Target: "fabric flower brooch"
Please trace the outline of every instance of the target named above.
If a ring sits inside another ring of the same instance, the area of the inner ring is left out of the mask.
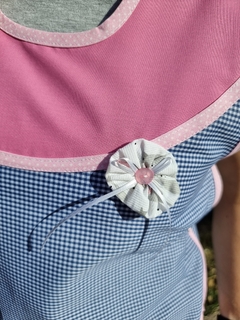
[[[180,194],[179,186],[176,179],[177,169],[177,164],[172,154],[162,147],[152,142],[142,139],[138,139],[120,149],[111,156],[106,174],[106,179],[108,184],[113,190],[117,190],[125,185],[127,188],[116,195],[120,200],[133,210],[146,218],[151,219],[159,216],[162,212],[167,210],[174,205]]]
[[[138,139],[117,150],[111,157],[109,161],[109,165],[106,174],[106,178],[108,185],[114,190],[109,193],[93,200],[87,203],[71,213],[59,222],[50,232],[45,239],[42,248],[43,248],[48,239],[55,230],[64,222],[85,210],[116,195],[120,200],[133,210],[148,219],[152,219],[160,215],[166,210],[170,216],[169,210],[176,202],[180,194],[180,189],[176,179],[177,169],[177,164],[172,154],[162,147],[155,143],[142,139]]]

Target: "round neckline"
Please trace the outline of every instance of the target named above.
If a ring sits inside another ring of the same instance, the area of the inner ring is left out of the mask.
[[[15,22],[9,18],[0,10],[0,29],[9,35],[13,36],[14,38],[35,44],[53,47],[70,48],[87,46],[98,43],[108,38],[117,32],[127,21],[130,17],[136,8],[140,0],[123,0],[116,9],[111,16],[98,26],[92,29],[84,31],[70,33],[45,31],[27,27]]]

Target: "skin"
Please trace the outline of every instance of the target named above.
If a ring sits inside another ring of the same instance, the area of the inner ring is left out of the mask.
[[[217,269],[217,273],[219,296],[220,311],[222,315],[232,320],[240,320],[240,236],[240,151],[234,155],[219,162],[218,167],[222,176],[224,186],[223,195],[221,200],[214,210],[213,229],[213,239],[215,256]]]

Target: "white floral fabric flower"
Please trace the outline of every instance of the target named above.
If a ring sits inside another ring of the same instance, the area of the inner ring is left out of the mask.
[[[180,189],[176,178],[178,167],[173,155],[168,151],[155,143],[142,139],[138,139],[119,149],[111,156],[106,174],[106,179],[108,184],[113,189],[110,193],[96,198],[77,209],[64,218],[49,232],[44,241],[41,250],[42,250],[47,241],[54,231],[62,224],[73,217],[87,209],[116,195],[120,200],[133,210],[137,212],[148,219],[152,219],[160,215],[164,211],[168,211],[170,223],[171,225],[171,220],[169,208],[173,206],[177,200],[180,194]]]
[[[176,161],[171,153],[157,144],[143,139],[138,139],[119,149],[111,156],[106,174],[106,179],[109,186],[111,186],[112,190],[123,189],[120,193],[116,194],[119,199],[129,207],[143,216],[149,219],[155,218],[165,211],[169,212],[169,208],[173,206],[177,200],[180,194],[180,189],[176,177],[178,169]],[[124,189],[124,185],[129,186]]]

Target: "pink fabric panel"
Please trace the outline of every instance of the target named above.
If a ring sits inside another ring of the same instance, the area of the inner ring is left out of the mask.
[[[223,191],[223,182],[219,171],[216,165],[215,164],[212,168],[213,178],[214,176],[215,188],[215,200],[213,206],[214,207],[218,204],[221,198]]]
[[[92,45],[69,49],[48,47],[25,42],[12,37],[3,32],[0,33],[0,68],[1,72],[0,83],[0,108],[1,112],[0,123],[1,131],[0,150],[10,153],[32,157],[47,158],[60,158],[83,157],[108,153],[137,138],[154,139],[181,125],[208,107],[218,98],[238,79],[240,72],[239,56],[231,53],[240,51],[239,16],[240,3],[235,1],[228,2],[215,0],[211,1],[190,0],[182,2],[176,1],[141,1],[125,24],[116,32],[102,41]]]
[[[111,153],[84,157],[66,158],[45,158],[31,157],[14,154],[0,150],[0,164],[18,168],[40,171],[57,172],[76,172],[80,171],[103,170],[107,169],[108,163]],[[184,141],[203,129],[221,116],[235,101],[239,97],[240,81],[239,79],[235,84],[210,106],[206,109],[199,113],[194,117],[190,119],[183,124],[152,140],[154,142],[168,149]]]

